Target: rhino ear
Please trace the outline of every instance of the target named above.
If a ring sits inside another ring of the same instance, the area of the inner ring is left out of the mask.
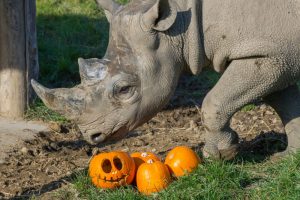
[[[177,15],[177,10],[175,6],[170,3],[172,1],[168,0],[157,0],[155,4],[147,11],[142,15],[141,20],[141,26],[143,29],[147,31],[153,29],[159,31],[165,31],[169,29],[174,23],[176,19]]]
[[[118,10],[122,7],[121,5],[112,0],[96,0],[97,3],[100,7],[104,9],[105,13],[106,16],[108,21],[110,22],[111,20],[112,15]]]

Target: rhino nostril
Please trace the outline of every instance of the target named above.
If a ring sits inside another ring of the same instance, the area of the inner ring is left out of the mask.
[[[91,135],[91,138],[92,142],[96,143],[96,144],[100,143],[104,141],[106,137],[105,135],[101,133],[99,133]]]

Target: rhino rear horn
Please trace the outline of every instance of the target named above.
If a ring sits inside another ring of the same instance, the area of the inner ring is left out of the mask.
[[[66,89],[68,88],[53,89],[49,89],[43,86],[34,80],[32,78],[31,83],[31,84],[36,93],[48,108],[57,112],[61,114],[67,118],[73,120],[78,118],[78,117],[81,113],[84,106],[84,96],[80,90],[76,88]]]
[[[175,5],[172,5],[170,0],[157,0],[155,4],[145,13],[142,15],[141,20],[141,27],[146,31],[148,31],[152,29],[159,31],[165,31],[167,30],[174,24],[177,17],[177,9]]]
[[[97,81],[102,80],[106,77],[107,73],[107,67],[105,61],[95,58],[88,59],[78,58],[78,62],[80,75],[82,83],[86,81],[91,81],[95,80]]]
[[[116,2],[112,0],[96,0],[97,4],[105,10],[105,14],[109,22],[111,21],[111,18],[114,13],[122,7],[121,5]]]

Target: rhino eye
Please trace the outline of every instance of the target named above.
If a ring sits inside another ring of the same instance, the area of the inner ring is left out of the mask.
[[[116,86],[114,90],[114,97],[121,100],[125,100],[128,99],[133,96],[135,90],[133,86],[127,85],[125,86]]]
[[[121,87],[119,93],[121,94],[125,94],[129,92],[130,92],[131,86],[123,86],[125,87]]]

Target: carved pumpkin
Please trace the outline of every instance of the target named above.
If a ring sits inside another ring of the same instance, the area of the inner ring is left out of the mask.
[[[145,163],[141,164],[139,168],[138,169],[136,177],[137,187],[140,192],[146,195],[148,195],[155,192],[158,192],[166,188],[171,182],[172,181],[170,173],[166,165],[160,161],[157,161],[149,160]]]
[[[133,181],[135,173],[135,165],[134,161],[127,153],[123,152],[111,152],[107,153],[102,153],[94,156],[90,162],[89,167],[89,175],[91,178],[94,185],[101,188],[110,188],[110,189],[129,184]]]
[[[188,147],[184,146],[178,146],[171,150],[167,155],[165,160],[165,164],[169,167],[171,173],[175,175],[177,177],[185,175],[185,174],[193,171],[201,162],[201,161],[197,153]]]
[[[151,159],[151,160],[156,161],[161,161],[159,157],[153,153],[149,152],[134,152],[136,153],[132,153],[131,156],[134,160],[136,167],[136,171],[140,165],[146,162]]]

